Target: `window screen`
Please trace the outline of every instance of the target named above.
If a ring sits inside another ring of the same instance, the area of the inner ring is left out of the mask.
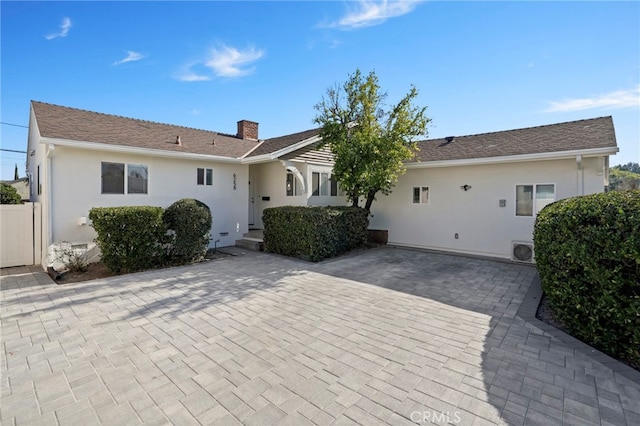
[[[102,194],[124,194],[124,163],[118,163],[102,162]]]

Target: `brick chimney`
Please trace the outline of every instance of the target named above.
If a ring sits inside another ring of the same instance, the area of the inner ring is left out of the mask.
[[[237,135],[239,138],[253,140],[258,140],[258,127],[259,123],[247,120],[242,120],[237,122]]]

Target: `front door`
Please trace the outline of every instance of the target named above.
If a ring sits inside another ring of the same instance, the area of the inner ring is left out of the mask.
[[[255,177],[254,173],[250,171],[249,174],[249,191],[248,219],[248,223],[250,229],[255,225],[255,211],[256,207],[255,198]]]

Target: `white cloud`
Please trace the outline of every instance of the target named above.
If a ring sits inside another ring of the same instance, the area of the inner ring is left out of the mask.
[[[242,68],[259,59],[264,55],[263,51],[251,47],[243,51],[221,44],[220,48],[212,49],[209,57],[205,63],[206,66],[212,69],[215,75],[221,77],[237,77],[249,74],[253,72],[255,68]]]
[[[362,0],[357,1],[357,8],[348,13],[338,21],[326,24],[319,24],[320,27],[345,29],[345,30],[354,29],[377,25],[381,24],[390,18],[401,16],[409,13],[413,11],[420,1],[418,0],[404,0],[392,1],[384,0],[380,1]]]
[[[203,81],[207,81],[211,80],[211,76],[204,75],[196,73],[190,70],[190,67],[186,67],[185,69],[175,75],[175,78],[180,81],[189,82]]]
[[[45,39],[50,40],[60,37],[66,37],[72,25],[70,18],[66,17],[65,18],[64,17],[60,26],[60,31],[58,32],[45,35]]]
[[[567,112],[584,110],[589,109],[622,109],[640,107],[640,84],[636,88],[625,90],[620,90],[588,98],[583,98],[567,99],[560,101],[549,101],[550,106],[543,112]]]
[[[114,62],[113,65],[117,65],[124,64],[124,63],[137,61],[142,59],[146,57],[145,56],[137,52],[133,51],[127,51],[127,55],[124,59]]]
[[[202,60],[193,62],[186,65],[177,73],[173,76],[178,80],[188,82],[212,80],[215,77],[228,77],[230,78],[243,76],[252,73],[256,68],[247,66],[264,56],[264,51],[251,47],[245,50],[241,50],[221,44],[218,48],[211,49],[208,56]]]

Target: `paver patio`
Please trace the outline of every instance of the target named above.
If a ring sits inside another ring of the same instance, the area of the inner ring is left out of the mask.
[[[90,282],[56,285],[44,274],[27,271],[1,278],[1,424],[173,424],[320,425],[511,424],[640,425],[640,374],[532,318],[531,309],[521,306],[536,275],[535,267],[386,247],[314,265],[267,254],[246,252],[240,255],[192,266],[146,272]]]

